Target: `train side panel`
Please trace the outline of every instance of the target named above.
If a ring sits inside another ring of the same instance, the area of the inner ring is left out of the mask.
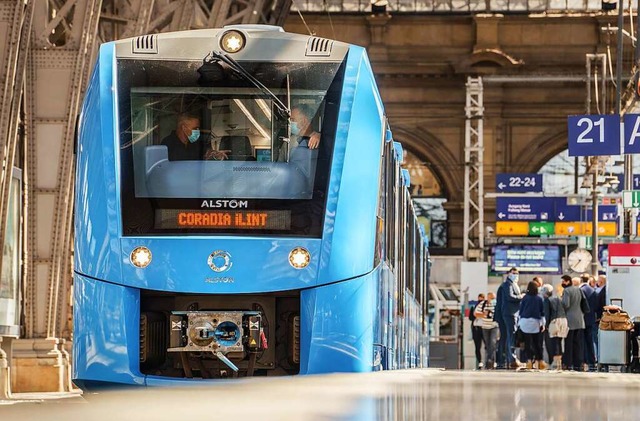
[[[333,372],[367,372],[372,370],[373,352],[373,327],[376,314],[376,296],[378,277],[378,271],[351,280],[302,291],[301,299],[301,361],[300,374],[309,374]]]
[[[351,46],[349,52],[340,109],[340,114],[329,190],[330,198],[327,205],[323,238],[323,250],[330,250],[327,260],[320,262],[319,283],[331,282],[365,274],[373,270],[377,203],[379,192],[379,182],[381,150],[381,142],[384,125],[382,104],[376,88],[370,65],[364,49]],[[346,144],[339,141],[346,138]]]
[[[100,49],[99,57],[91,79],[81,114],[79,130],[82,135],[79,140],[77,155],[76,198],[75,205],[75,228],[74,271],[99,279],[117,281],[121,278],[121,263],[119,257],[120,214],[117,200],[118,180],[114,163],[117,162],[114,119],[115,113],[114,83],[113,78],[115,61],[113,44],[103,44]]]

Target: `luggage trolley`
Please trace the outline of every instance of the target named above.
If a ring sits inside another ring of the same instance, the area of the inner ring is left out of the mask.
[[[620,330],[616,330],[602,329],[600,323],[598,331],[598,354],[597,371],[608,371],[610,366],[620,366],[622,372],[626,372],[630,362],[630,351],[629,347],[630,341],[630,329]],[[623,299],[611,299],[609,304],[613,305],[615,301],[620,303],[620,308],[622,308]]]

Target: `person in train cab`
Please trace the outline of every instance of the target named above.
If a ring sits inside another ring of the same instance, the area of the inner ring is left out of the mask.
[[[515,344],[516,322],[521,300],[521,292],[518,285],[519,275],[518,269],[514,267],[510,269],[504,282],[504,298],[501,311],[507,335],[505,346],[507,368],[511,368],[515,369],[520,367],[515,354]]]
[[[177,119],[176,129],[170,134],[162,140],[161,144],[167,146],[168,150],[168,157],[170,161],[191,160],[200,160],[202,156],[202,145],[197,141],[200,137],[200,120],[198,116],[187,114],[180,114]]]
[[[304,146],[310,149],[317,149],[319,145],[321,134],[313,130],[311,124],[313,117],[313,110],[307,105],[301,104],[291,108],[291,123],[290,128],[291,134],[289,146],[290,151],[292,151],[299,146]],[[278,161],[287,161],[286,153],[287,153],[285,145],[282,145],[279,151]]]
[[[569,330],[568,334],[565,340],[565,347],[563,355],[563,365],[568,369],[582,371],[582,367],[584,355],[584,335],[585,325],[584,314],[581,303],[583,295],[578,286],[580,282],[579,278],[572,279],[569,275],[562,275],[562,285],[564,288],[562,299],[562,303],[566,314]]]

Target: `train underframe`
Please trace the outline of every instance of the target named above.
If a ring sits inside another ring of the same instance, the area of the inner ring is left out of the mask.
[[[300,292],[256,295],[198,295],[176,294],[142,290],[140,298],[141,307],[140,318],[140,373],[147,375],[180,378],[215,378],[298,374],[300,367]]]

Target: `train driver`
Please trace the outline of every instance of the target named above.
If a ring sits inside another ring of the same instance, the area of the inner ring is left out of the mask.
[[[198,141],[200,137],[200,117],[190,114],[180,114],[177,119],[176,129],[163,139],[161,144],[167,146],[168,150],[168,157],[170,161],[189,160],[200,160],[202,157],[202,145]]]

